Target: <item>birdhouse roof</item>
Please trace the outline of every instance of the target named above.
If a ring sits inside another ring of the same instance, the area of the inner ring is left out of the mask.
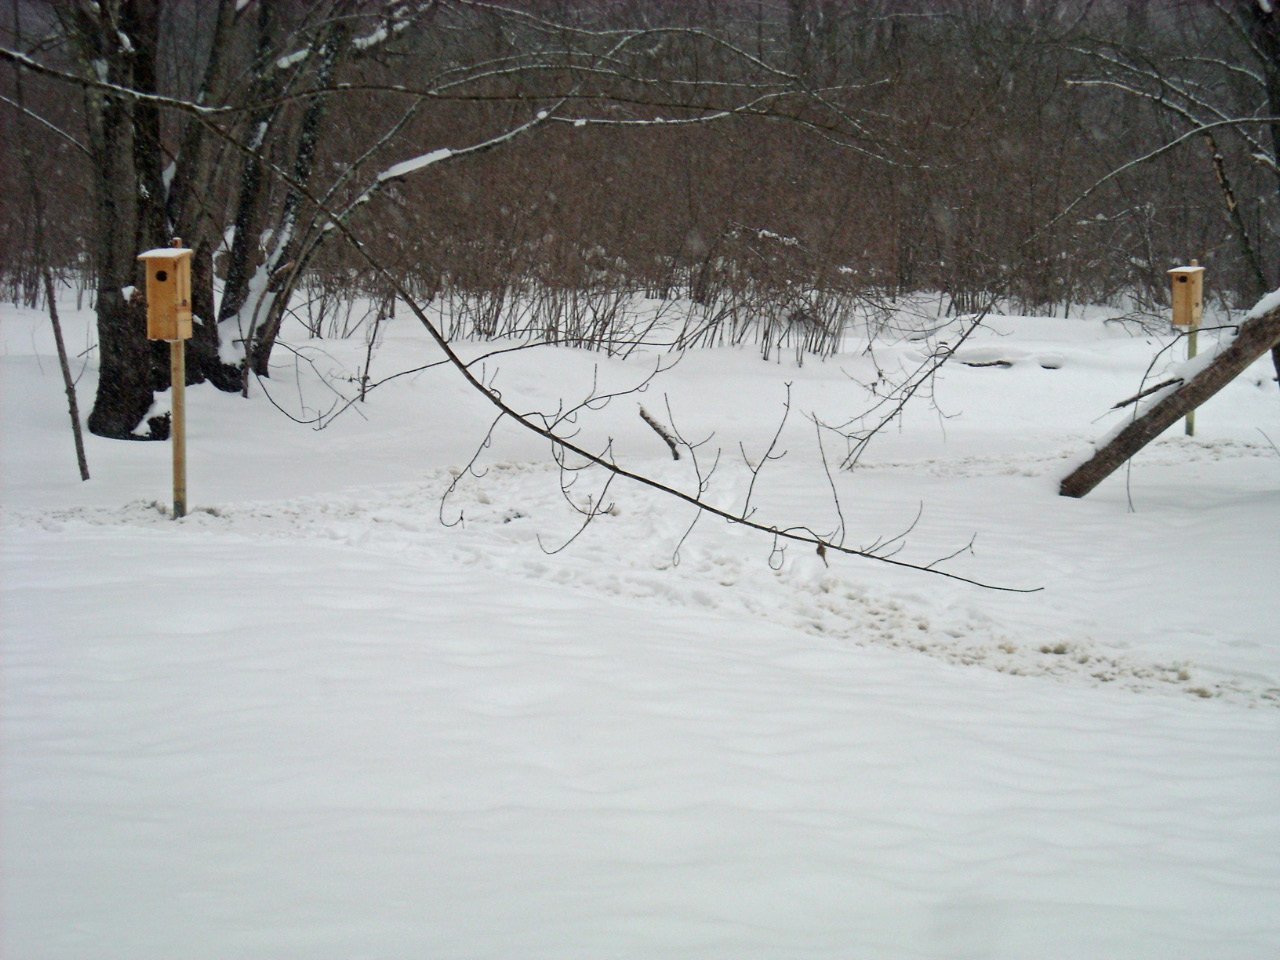
[[[189,248],[162,247],[146,251],[138,255],[137,259],[142,260],[171,260],[193,255],[193,250]]]
[[[1170,269],[1167,273],[1174,274],[1178,274],[1183,273],[1187,274],[1204,272],[1205,267],[1197,266],[1181,266]]]

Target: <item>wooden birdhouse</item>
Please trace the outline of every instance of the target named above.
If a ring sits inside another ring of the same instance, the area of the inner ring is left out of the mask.
[[[181,240],[175,240],[172,247],[149,250],[139,255],[138,260],[143,261],[146,269],[146,287],[148,338],[155,340],[184,340],[192,337],[191,273],[192,249],[180,247]]]
[[[1200,328],[1203,311],[1203,280],[1204,268],[1194,265],[1177,267],[1168,271],[1171,279],[1173,324],[1180,327]]]

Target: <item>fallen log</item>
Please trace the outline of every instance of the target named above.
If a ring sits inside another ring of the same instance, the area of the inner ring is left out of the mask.
[[[1234,338],[1220,345],[1214,353],[1204,355],[1198,364],[1193,361],[1186,377],[1168,385],[1170,391],[1152,402],[1150,406],[1117,432],[1089,459],[1060,482],[1060,495],[1077,498],[1083,497],[1161,433],[1214,395],[1255,361],[1280,343],[1280,290],[1276,290],[1256,305],[1241,323]]]

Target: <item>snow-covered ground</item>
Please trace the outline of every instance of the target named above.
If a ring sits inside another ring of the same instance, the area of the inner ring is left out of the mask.
[[[697,481],[638,417],[639,405],[698,441],[704,469],[722,452],[706,498],[740,508],[790,392],[792,416],[751,494],[758,521],[831,533],[842,520],[851,547],[906,534],[898,559],[924,564],[961,550],[942,570],[1035,593],[998,592],[870,561],[792,548],[710,518],[646,489],[581,471],[566,494],[543,442],[505,422],[446,496],[486,433],[493,411],[443,367],[392,380],[318,432],[274,412],[256,384],[249,402],[202,386],[188,392],[191,515],[169,520],[169,445],[87,440],[92,481],[78,482],[56,360],[43,314],[0,309],[0,479],[3,483],[0,955],[7,958],[785,958],[1260,958],[1280,955],[1280,598],[1274,586],[1280,511],[1280,395],[1263,360],[1199,411],[1195,439],[1174,429],[1082,501],[1057,497],[1057,482],[1126,412],[1107,409],[1135,392],[1164,339],[1098,319],[996,318],[963,346],[953,361],[928,397],[873,442],[855,471],[824,471],[808,412],[838,423],[867,408],[875,372],[859,341],[829,362],[766,364],[748,350],[691,353],[647,388],[578,417],[579,441],[612,449],[628,466],[689,491]],[[659,358],[543,348],[485,359],[484,374],[517,409],[547,411],[644,380]],[[271,393],[294,414],[330,408],[334,395],[319,376],[360,366],[363,342],[294,340],[306,363],[280,350]],[[423,333],[403,317],[384,327],[373,379],[439,359]],[[918,363],[929,343],[879,341],[874,356],[890,373]],[[72,353],[92,342],[90,317],[65,306]],[[96,376],[91,354],[75,363],[86,410]],[[576,538],[585,504],[609,507]]]

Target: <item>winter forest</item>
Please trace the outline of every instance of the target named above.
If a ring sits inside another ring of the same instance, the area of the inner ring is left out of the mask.
[[[0,892],[0,956],[26,958],[1015,958],[1260,958],[1280,951],[1280,602],[1272,584],[1280,538],[1280,3],[1239,0],[8,0],[0,13]],[[152,254],[178,249],[189,267],[190,339],[155,335]],[[1177,283],[1197,285],[1189,327]]]

